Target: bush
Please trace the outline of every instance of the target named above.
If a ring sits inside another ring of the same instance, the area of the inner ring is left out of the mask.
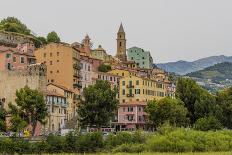
[[[127,132],[119,132],[115,135],[116,134],[111,134],[107,137],[106,142],[107,149],[108,148],[113,148],[119,145],[133,143],[133,135],[131,133]]]
[[[107,72],[111,70],[111,66],[106,64],[102,64],[98,67],[98,71],[103,72]]]
[[[58,153],[65,152],[64,148],[65,149],[66,149],[65,146],[65,137],[50,135],[47,137],[46,144],[47,142],[47,151],[50,153]]]
[[[194,125],[194,129],[199,130],[205,131],[212,130],[217,130],[222,129],[222,125],[219,120],[212,116],[207,117],[201,118],[196,121]]]
[[[116,148],[111,151],[114,153],[124,152],[131,153],[140,153],[145,151],[145,147],[144,144],[123,144],[116,147]]]
[[[82,135],[78,136],[77,145],[77,149],[78,151],[83,153],[84,152],[97,152],[101,150],[104,146],[103,137],[101,132],[96,132],[98,133],[87,133],[86,135]]]

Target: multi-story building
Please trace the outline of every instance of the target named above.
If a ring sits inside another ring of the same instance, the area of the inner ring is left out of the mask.
[[[55,84],[73,91],[74,93],[71,100],[69,102],[68,106],[70,117],[67,117],[71,119],[77,116],[76,111],[81,88],[80,77],[81,77],[80,72],[80,58],[79,51],[68,44],[64,43],[51,43],[41,48],[40,48],[35,51],[35,56],[38,62],[43,63],[47,66],[47,82],[50,83]]]
[[[133,61],[135,61],[138,67],[139,66],[141,68],[146,68],[150,69],[153,68],[153,58],[151,56],[149,51],[146,51],[141,48],[136,47],[132,47],[132,48],[127,49],[127,54],[128,60]]]
[[[164,81],[160,81],[142,77],[130,75],[129,76],[125,76],[120,79],[119,90],[119,100],[120,104],[118,110],[117,119],[118,120],[114,123],[117,130],[134,130],[137,128],[145,128],[146,126],[146,119],[147,114],[144,111],[148,101],[156,99],[158,100],[166,96],[167,96],[167,89],[166,84]]]
[[[22,69],[27,68],[28,65],[35,64],[34,49],[34,44],[32,43],[20,43],[22,44],[18,44],[18,45],[16,48],[8,46],[0,46],[0,70],[9,70]]]
[[[71,46],[79,51],[81,56],[85,56],[89,57],[91,54],[91,44],[90,40],[91,40],[89,36],[88,35],[87,33],[85,37],[82,41],[82,43],[76,42],[72,43]]]
[[[40,48],[35,51],[35,55],[37,62],[42,63],[44,63],[47,67],[47,82],[50,83],[55,83],[61,85],[70,89],[72,88],[77,90],[78,89],[78,85],[77,84],[80,80],[79,81],[80,75],[80,67],[79,69],[80,62],[80,58],[79,51],[74,48],[72,48],[69,44],[63,43],[52,43]]]
[[[65,127],[66,123],[72,119],[75,114],[77,109],[74,109],[77,107],[68,106],[73,103],[73,99],[75,96],[74,91],[63,86],[53,83],[49,83],[47,86],[47,93],[46,100],[48,111],[49,116],[48,114],[47,122],[45,127],[45,131],[48,132],[56,132]]]

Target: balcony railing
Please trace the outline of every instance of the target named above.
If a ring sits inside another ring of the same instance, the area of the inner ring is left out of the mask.
[[[73,76],[79,78],[81,77],[80,73],[74,73]]]
[[[82,69],[81,68],[80,65],[76,64],[73,64],[73,68],[74,68],[78,70]]]
[[[134,94],[127,94],[127,97],[134,97]]]
[[[134,85],[127,85],[127,88],[134,88]]]
[[[82,88],[82,83],[80,82],[73,84],[73,87],[76,88]]]

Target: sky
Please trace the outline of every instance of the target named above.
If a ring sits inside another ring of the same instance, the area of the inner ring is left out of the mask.
[[[151,54],[155,63],[174,62],[172,61],[183,60],[192,61],[204,57],[216,55],[223,55],[232,56],[232,0],[0,0],[0,20],[9,16],[15,16],[28,26],[37,36],[45,36],[51,31],[56,31],[60,36],[63,42],[71,43],[76,41],[80,42],[88,33],[95,49],[100,44],[110,55],[116,55],[116,36],[120,23],[122,22],[126,33],[127,43],[127,48],[134,46],[140,47],[151,52]]]

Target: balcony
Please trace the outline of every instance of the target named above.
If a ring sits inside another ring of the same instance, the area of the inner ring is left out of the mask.
[[[125,87],[130,88],[134,88],[134,85],[128,85]]]
[[[80,82],[73,84],[73,87],[76,88],[82,88],[82,83]]]
[[[134,94],[127,94],[127,97],[134,97]]]
[[[73,68],[74,68],[78,70],[82,69],[81,68],[80,65],[76,64],[73,64]]]
[[[74,73],[73,76],[78,78],[82,78],[81,77],[80,73]]]

